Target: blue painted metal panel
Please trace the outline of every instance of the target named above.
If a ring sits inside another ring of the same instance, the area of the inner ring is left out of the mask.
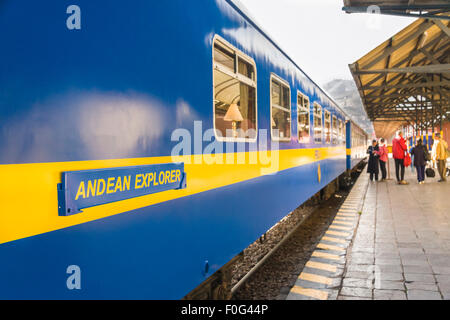
[[[241,183],[160,204],[111,217],[9,243],[1,246],[0,255],[0,280],[0,299],[180,299],[206,278],[202,273],[206,259],[211,265],[209,276],[288,213],[317,192],[316,186],[310,181],[317,181],[318,162],[310,165],[283,171],[274,176],[266,176]],[[344,169],[344,162],[337,160],[321,161],[323,177],[319,187],[324,187]],[[68,290],[66,286],[67,275],[65,271],[68,265],[78,265],[81,269],[81,290]],[[260,197],[271,193],[274,197]],[[280,190],[280,194],[274,194],[274,190]]]
[[[70,32],[65,25],[67,1],[3,1],[0,6],[0,30],[4,30],[0,57],[0,164],[10,164],[164,156],[168,156],[176,142],[171,141],[171,133],[178,128],[185,128],[194,136],[193,121],[202,121],[206,129],[213,124],[212,91],[212,38],[217,33],[256,61],[258,76],[258,128],[270,129],[270,75],[273,71],[291,85],[292,121],[296,124],[296,89],[309,96],[311,105],[316,102],[342,120],[345,116],[312,82],[224,0],[180,1],[76,1],[82,11],[82,30]],[[260,178],[72,227],[0,245],[0,298],[56,298],[60,299],[121,298],[181,298],[206,278],[202,273],[205,259],[210,261],[212,273],[238,253],[279,220],[345,171],[345,159],[321,161],[322,181],[317,181],[318,162]],[[82,291],[68,291],[65,285],[65,266],[77,263],[82,269]],[[295,132],[290,143],[280,143],[279,149],[292,149],[330,146],[323,144],[297,144]],[[347,128],[347,140],[352,138]]]
[[[351,150],[352,148],[352,144],[351,125],[351,121],[347,121],[346,124],[346,148],[347,150]],[[353,168],[352,165],[351,154],[347,154],[346,157],[346,164],[347,170],[351,170]]]

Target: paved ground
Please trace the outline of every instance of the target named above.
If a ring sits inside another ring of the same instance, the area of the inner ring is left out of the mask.
[[[288,299],[387,299],[405,300],[450,299],[450,183],[437,183],[438,178],[428,179],[424,185],[418,185],[414,174],[407,168],[406,179],[411,185],[403,186],[397,185],[394,180],[376,183],[369,182],[366,174],[362,174],[350,196],[341,208],[335,221],[324,236],[303,272],[289,294]]]

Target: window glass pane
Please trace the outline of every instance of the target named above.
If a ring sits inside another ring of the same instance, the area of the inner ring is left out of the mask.
[[[275,105],[281,106],[281,86],[277,83],[278,82],[272,81],[272,104]]]
[[[339,131],[340,143],[342,144],[346,144],[345,137],[345,131],[344,122],[341,120],[339,120],[339,129],[340,133]]]
[[[314,141],[317,143],[321,143],[322,141],[322,132],[323,128],[322,119],[322,110],[320,106],[316,104],[314,106]]]
[[[309,108],[309,104],[308,100],[303,97],[302,95],[298,95],[298,134],[299,142],[302,143],[309,143],[310,141],[310,125]]]
[[[288,87],[282,86],[283,90],[283,93],[282,98],[283,96],[282,102],[283,104],[281,106],[287,109],[290,109],[290,91]]]
[[[331,141],[331,116],[329,112],[325,111],[325,141],[326,143],[330,143]]]
[[[241,59],[238,59],[238,72],[243,75],[253,80],[254,80],[254,68],[252,65]]]
[[[214,58],[215,62],[219,63],[224,66],[229,68],[230,70],[234,72],[235,68],[235,56],[226,50],[216,44],[214,48]]]
[[[274,137],[281,139],[290,139],[291,133],[291,125],[290,112],[282,110],[278,108],[274,107],[272,107],[272,133]],[[278,133],[275,131],[273,131],[277,129]]]
[[[222,137],[237,138],[247,138],[254,139],[256,135],[256,92],[255,88],[251,87],[228,75],[217,70],[214,70],[214,82],[215,86],[214,91],[215,115],[215,128]],[[237,110],[231,113],[230,107],[237,104]],[[246,132],[250,129],[255,129],[250,132]],[[229,111],[228,119],[225,117]],[[233,122],[235,125],[235,129],[233,129]],[[234,116],[236,120],[232,120]]]
[[[336,116],[333,116],[332,119],[332,142],[333,144],[337,144],[338,142],[338,124]]]

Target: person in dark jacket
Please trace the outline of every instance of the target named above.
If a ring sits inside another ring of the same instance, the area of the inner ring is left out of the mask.
[[[427,159],[426,153],[427,153],[426,147],[423,144],[421,139],[419,139],[416,146],[412,148],[410,153],[414,156],[414,165],[416,169],[417,173],[417,177],[419,184],[424,184],[425,176],[425,167]]]
[[[370,173],[370,180],[373,181],[374,176],[376,181],[378,181],[379,171],[379,148],[378,144],[376,140],[373,140],[372,146],[369,146],[367,153],[369,154],[368,171],[366,172]]]

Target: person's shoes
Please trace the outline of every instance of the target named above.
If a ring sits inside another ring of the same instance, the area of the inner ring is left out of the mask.
[[[443,182],[445,181],[441,179],[439,180],[437,181],[439,182]]]
[[[408,185],[409,183],[404,180],[403,180],[399,183],[402,185]]]

